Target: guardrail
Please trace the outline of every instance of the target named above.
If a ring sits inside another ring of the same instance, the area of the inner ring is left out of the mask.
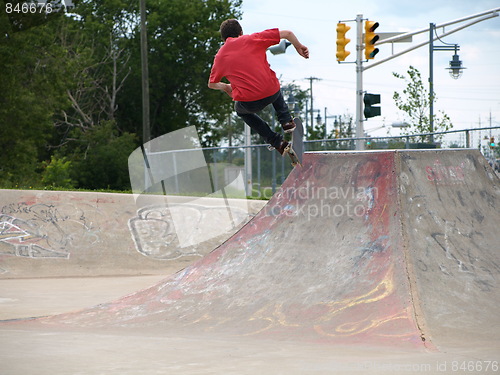
[[[355,145],[358,140],[365,141],[365,149],[369,150],[386,149],[419,149],[442,148],[478,148],[487,159],[493,160],[499,157],[497,149],[489,148],[489,141],[492,136],[500,141],[500,126],[455,130],[440,132],[406,135],[379,137],[362,137],[309,140],[305,141],[305,151],[318,151],[355,150]],[[259,145],[203,148],[205,158],[213,170],[220,170],[215,166],[224,164],[240,167],[247,183],[251,181],[252,191],[250,195],[247,190],[247,195],[257,198],[269,198],[283,182],[292,168],[289,158],[282,158],[274,151],[269,151],[266,144]],[[251,176],[246,176],[244,165],[245,154],[250,149],[251,157]],[[432,135],[435,143],[428,143]]]

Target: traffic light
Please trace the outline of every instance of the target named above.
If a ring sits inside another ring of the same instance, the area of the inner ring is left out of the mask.
[[[347,58],[346,57],[351,53],[345,49],[346,45],[350,42],[350,39],[346,38],[346,34],[348,30],[352,27],[346,25],[345,23],[338,23],[336,28],[337,34],[337,38],[336,42],[337,46],[337,51],[336,53],[337,61],[343,61]]]
[[[494,149],[496,146],[495,139],[494,137],[490,137],[490,141],[489,143],[490,149]]]
[[[365,21],[365,59],[373,59],[379,51],[379,49],[375,47],[375,43],[379,40],[379,35],[376,34],[375,31],[378,28],[379,24],[378,22],[370,21]]]
[[[364,96],[363,101],[365,105],[364,111],[364,115],[366,119],[373,117],[382,115],[381,114],[381,108],[377,106],[372,106],[380,103],[380,95],[378,94],[373,94],[365,93]]]

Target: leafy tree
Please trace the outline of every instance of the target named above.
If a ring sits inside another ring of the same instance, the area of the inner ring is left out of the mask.
[[[334,126],[326,136],[327,139],[350,138],[354,135],[353,128],[354,130],[354,119],[352,114],[337,115],[334,121]],[[309,144],[309,150],[317,150],[326,148],[331,149],[348,149],[352,147],[352,141],[338,141],[328,142],[325,144],[321,143]],[[315,124],[312,128],[308,139],[321,139],[325,138],[325,122],[319,124]]]
[[[7,32],[0,35],[10,35],[17,32],[29,30],[29,29],[46,24],[53,19],[62,16],[64,8],[63,9],[62,0],[50,0],[44,1],[44,8],[41,9],[37,8],[35,3],[29,2],[22,0],[4,0],[2,19],[2,23],[6,28],[8,22],[9,26],[2,31]]]
[[[42,183],[46,186],[50,186],[60,188],[73,188],[74,186],[73,182],[70,176],[71,166],[71,162],[64,157],[59,159],[52,154],[50,162],[42,162],[44,169],[42,176]]]
[[[114,187],[122,189],[128,187],[127,156],[140,142],[135,134],[141,133],[142,121],[138,3],[125,0],[76,0],[71,17],[60,10],[50,15],[16,14],[0,13],[0,118],[0,186],[7,187],[19,184],[73,184],[78,187]],[[220,45],[219,25],[225,18],[239,17],[241,0],[153,0],[147,2],[150,69],[152,136],[157,136],[188,125],[197,125],[206,143],[217,144],[224,137],[232,138],[238,131],[226,129],[228,116],[232,111],[232,105],[219,93],[208,89],[206,85],[214,55]],[[69,180],[63,177],[62,182],[55,182],[55,174],[70,172]],[[8,3],[21,3],[21,0],[13,0]]]
[[[394,72],[392,73],[395,77],[403,80],[407,83],[407,87],[403,90],[402,94],[394,91],[393,98],[395,101],[397,108],[406,113],[406,120],[411,126],[406,130],[406,134],[417,134],[444,131],[451,129],[452,125],[450,118],[443,111],[439,111],[439,116],[434,115],[434,126],[432,130],[430,127],[430,118],[429,111],[431,100],[435,103],[437,99],[435,95],[432,99],[423,84],[420,72],[411,65],[407,71],[408,77]],[[423,136],[419,138],[423,142],[428,140]],[[435,139],[441,138],[436,135]]]
[[[40,160],[47,155],[46,146],[53,134],[52,117],[55,110],[68,104],[64,88],[69,83],[64,73],[68,67],[64,49],[57,43],[58,35],[57,30],[65,21],[56,11],[51,18],[31,13],[30,17],[16,13],[8,15],[3,10],[0,14],[0,81],[1,92],[0,99],[0,158],[0,184],[4,187],[36,183]]]
[[[58,152],[66,156],[71,162],[71,170],[70,174],[71,180],[75,182],[77,187],[83,187],[91,189],[103,189],[126,190],[130,190],[130,183],[128,171],[128,157],[136,147],[137,141],[135,134],[125,133],[121,133],[116,129],[116,125],[111,121],[101,123],[82,134],[79,141],[63,147]]]
[[[212,145],[218,141],[209,133],[216,132],[225,126],[228,115],[232,109],[223,94],[207,88],[207,84],[213,59],[221,43],[219,28],[222,21],[228,18],[239,18],[241,0],[152,0],[147,2],[148,12],[147,31],[148,35],[151,115],[151,134],[152,138],[186,126],[195,125],[200,130],[203,142],[210,137]],[[140,51],[139,29],[135,29],[133,38],[130,40],[132,73],[118,102],[119,107],[128,110],[119,112],[118,121],[125,130],[139,134],[142,122]]]
[[[129,29],[134,27],[134,8],[125,2],[118,0],[81,0],[73,11],[78,15],[72,23],[68,24],[60,41],[67,52],[73,58],[74,66],[71,79],[73,84],[67,88],[66,93],[71,105],[69,109],[61,110],[55,124],[62,134],[60,144],[84,139],[80,136],[102,122],[115,121],[118,108],[118,97],[130,73],[131,68],[129,64],[130,52],[125,45],[130,33]]]

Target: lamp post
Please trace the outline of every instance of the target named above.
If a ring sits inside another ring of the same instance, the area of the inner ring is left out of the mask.
[[[148,61],[147,39],[146,20],[146,7],[145,0],[140,0],[140,20],[141,24],[140,33],[141,59],[141,71],[142,93],[142,101],[143,109],[142,107],[143,135],[142,143],[145,145],[148,141],[149,143],[151,137],[150,130],[150,111],[149,90],[149,86],[148,82],[149,78]]]
[[[300,111],[299,106],[293,93],[290,93],[289,98],[288,96],[287,102],[289,110],[292,114],[292,117],[297,117]]]
[[[430,141],[434,144],[434,137],[432,133],[434,132],[434,97],[433,74],[433,51],[454,51],[455,53],[449,66],[450,74],[454,79],[458,79],[461,75],[464,68],[457,53],[460,47],[456,44],[447,44],[437,37],[441,42],[448,45],[440,46],[434,46],[435,31],[436,27],[434,23],[430,23],[429,30],[429,123],[431,136]]]

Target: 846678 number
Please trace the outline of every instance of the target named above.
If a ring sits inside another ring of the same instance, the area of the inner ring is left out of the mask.
[[[50,13],[54,10],[51,3],[17,3],[15,4],[6,2],[5,6],[5,10],[7,14],[14,13],[21,13],[25,14],[30,13]]]

